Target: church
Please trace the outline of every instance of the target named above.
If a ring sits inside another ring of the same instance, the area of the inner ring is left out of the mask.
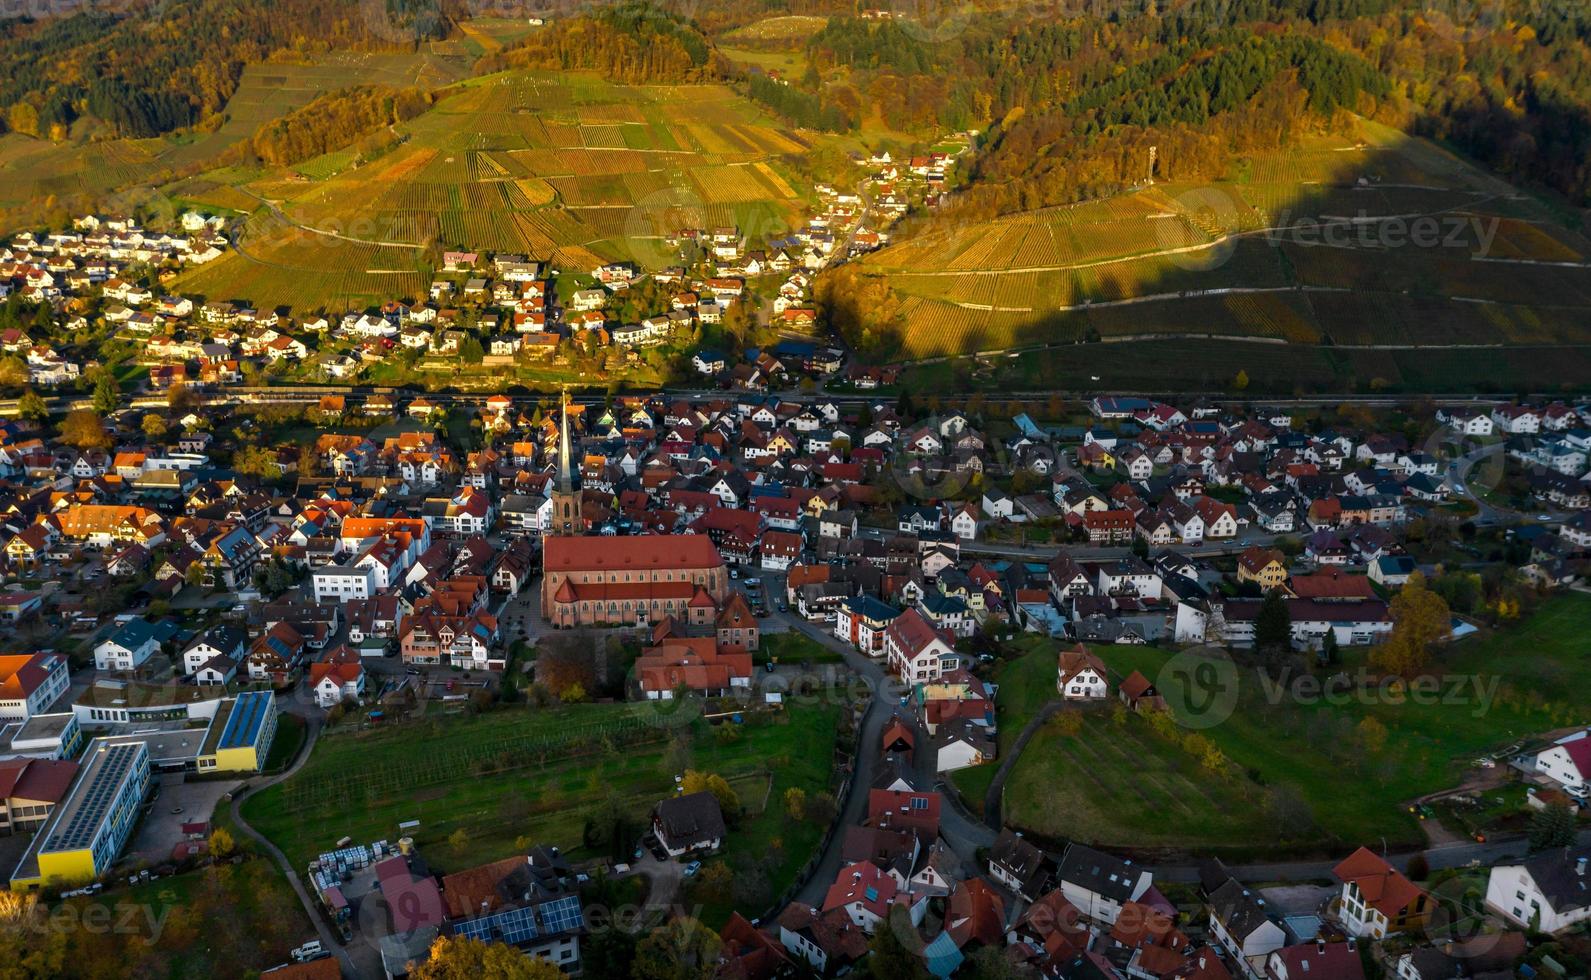
[[[552,521],[543,540],[542,617],[560,629],[597,626],[646,627],[667,617],[692,627],[710,627],[730,591],[726,566],[713,541],[705,535],[583,536],[579,492],[575,484],[566,404],[560,430],[558,469],[551,497]]]

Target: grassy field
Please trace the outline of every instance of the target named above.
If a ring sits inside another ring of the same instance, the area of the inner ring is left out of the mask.
[[[1521,739],[1573,724],[1591,694],[1591,655],[1578,638],[1591,623],[1591,597],[1572,595],[1550,599],[1529,621],[1493,635],[1466,641],[1449,650],[1437,667],[1444,677],[1435,704],[1375,695],[1334,704],[1271,696],[1252,669],[1239,674],[1241,697],[1230,719],[1202,731],[1231,765],[1226,773],[1213,772],[1185,745],[1157,731],[1147,720],[1103,706],[1087,709],[1082,729],[1073,736],[1052,721],[1027,745],[1005,789],[1006,818],[1015,825],[1047,836],[1150,849],[1200,848],[1241,855],[1271,851],[1335,849],[1385,836],[1392,845],[1421,843],[1423,836],[1402,802],[1459,784],[1476,756],[1510,747]],[[1054,651],[1040,650],[1003,671],[1002,728],[1006,729],[1005,703],[1038,697],[1023,690],[1052,683]],[[1152,647],[1103,647],[1095,650],[1119,678],[1138,668],[1174,696],[1176,680],[1159,672],[1172,653]],[[1375,750],[1362,741],[1360,724],[1370,717],[1386,730],[1385,746]]]
[[[1591,303],[1591,240],[1558,224],[1555,213],[1432,145],[1367,123],[1361,142],[1318,138],[1295,150],[1247,160],[1222,180],[1205,184],[1162,183],[1099,201],[961,224],[947,223],[874,254],[863,261],[867,271],[886,277],[902,301],[903,331],[881,355],[916,358],[1103,338],[1240,336],[1307,345],[1355,346],[1488,344],[1549,345],[1585,343]]]
[[[586,74],[508,72],[471,79],[449,89],[430,110],[396,128],[404,143],[379,158],[355,167],[346,154],[330,154],[288,170],[254,174],[209,174],[199,178],[236,195],[271,201],[275,210],[257,212],[236,253],[183,277],[177,286],[187,293],[245,298],[260,306],[286,305],[298,310],[359,306],[381,297],[414,297],[425,290],[421,251],[429,246],[523,252],[570,270],[587,271],[604,261],[631,260],[649,268],[673,259],[662,238],[678,228],[736,225],[755,242],[795,228],[811,198],[789,163],[828,137],[787,129],[724,86],[624,86]]]
[[[750,715],[737,741],[725,742],[703,722],[643,704],[588,704],[548,708],[508,707],[476,716],[432,717],[322,737],[308,765],[291,779],[249,800],[244,816],[300,866],[347,834],[360,841],[396,838],[399,821],[420,820],[416,841],[444,864],[453,857],[445,841],[459,829],[468,837],[467,861],[478,862],[513,854],[521,837],[583,855],[583,828],[592,809],[608,801],[637,819],[672,788],[674,773],[664,759],[676,734],[686,741],[691,766],[725,776],[748,807],[751,834],[773,834],[761,821],[764,800],[794,784],[814,793],[825,790],[831,760],[811,748],[834,742],[836,707],[799,705],[773,718]]]

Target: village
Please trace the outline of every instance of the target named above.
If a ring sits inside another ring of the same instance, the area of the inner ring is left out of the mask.
[[[898,163],[884,151],[855,159],[862,172],[853,191],[820,183],[813,190],[818,205],[803,227],[787,234],[727,227],[688,227],[666,223],[700,218],[699,210],[684,206],[640,213],[639,222],[660,227],[657,269],[622,260],[571,273],[522,254],[441,251],[427,294],[346,310],[255,309],[244,300],[184,295],[172,290],[182,271],[212,261],[234,247],[232,218],[188,210],[173,220],[178,231],[149,230],[133,216],[82,215],[65,231],[17,234],[0,248],[0,300],[13,295],[52,316],[0,333],[0,350],[21,359],[24,382],[46,390],[84,383],[84,366],[98,367],[107,347],[146,373],[149,390],[212,389],[268,380],[469,382],[471,372],[500,379],[504,370],[551,371],[570,381],[619,377],[636,368],[673,369],[717,386],[764,390],[786,380],[786,360],[808,374],[838,371],[843,354],[821,342],[811,287],[818,271],[888,244],[888,228],[915,203],[933,204],[956,157],[940,152]],[[857,377],[876,386],[878,372],[862,369]],[[783,357],[768,355],[784,339]]]
[[[1300,842],[1302,892],[1234,864],[1031,834],[1000,820],[998,780],[1024,781],[1034,732],[1200,721],[1174,667],[1136,669],[1133,651],[1218,651],[1249,670],[1391,669],[1380,653],[1411,648],[1428,664],[1490,632],[1505,642],[1521,606],[1571,610],[1590,546],[1587,407],[1556,403],[1304,409],[1115,397],[1031,403],[740,393],[561,399],[353,393],[215,412],[199,389],[167,403],[4,422],[0,466],[7,483],[0,610],[18,652],[4,657],[0,782],[10,886],[53,898],[176,874],[211,860],[216,825],[261,834],[297,858],[313,935],[278,975],[405,976],[440,936],[498,941],[579,972],[593,888],[637,878],[655,915],[705,902],[719,910],[711,973],[732,978],[839,973],[896,955],[939,977],[1001,962],[1030,976],[1110,978],[1508,975],[1524,955],[1567,956],[1590,909],[1577,815],[1587,799],[1591,744],[1580,716],[1493,743],[1475,778],[1514,801],[1493,829],[1436,810],[1441,793],[1382,800],[1385,814],[1415,808],[1432,850]],[[404,751],[411,726],[519,725],[548,747],[576,720],[643,754],[689,704],[709,734],[684,747],[730,774],[684,766],[635,811],[617,815],[609,844],[546,835],[533,818],[487,853],[404,795],[351,822],[349,786],[373,803],[425,766],[313,776],[322,752]],[[813,842],[737,900],[727,859],[772,829]],[[777,744],[816,722],[836,745],[805,783],[742,746]],[[1459,872],[1478,895],[1443,886]]]

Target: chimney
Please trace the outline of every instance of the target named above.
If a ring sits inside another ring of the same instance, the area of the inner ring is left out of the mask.
[[[1582,856],[1577,859],[1575,870],[1577,876],[1584,877],[1586,873],[1588,860],[1587,856]]]
[[[1317,954],[1324,955],[1325,951],[1325,944],[1323,940],[1317,939],[1316,945],[1317,947]]]

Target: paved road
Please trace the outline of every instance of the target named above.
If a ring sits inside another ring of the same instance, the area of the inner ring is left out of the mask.
[[[1064,702],[1057,699],[1046,703],[1024,727],[1010,748],[1000,760],[999,768],[988,789],[984,803],[984,823],[997,832],[1002,826],[1003,788],[1012,768],[1034,734],[1052,717],[1066,706]]]
[[[839,802],[838,831],[833,837],[811,875],[797,892],[796,900],[812,905],[820,905],[828,888],[840,870],[845,828],[859,824],[865,816],[868,791],[877,775],[882,731],[892,714],[891,706],[898,704],[900,688],[886,673],[881,664],[864,656],[824,630],[788,613],[775,613],[773,618],[782,620],[787,626],[842,654],[847,666],[867,681],[873,693],[864,712],[857,738],[855,764],[846,798]]]
[[[383,976],[379,955],[374,947],[367,944],[344,947],[339,936],[332,932],[320,911],[318,902],[311,897],[297,871],[278,847],[247,823],[242,816],[242,804],[253,795],[294,775],[308,762],[321,730],[320,712],[312,708],[303,711],[307,727],[305,743],[293,765],[279,775],[254,783],[233,796],[231,813],[234,824],[270,856],[285,875],[316,931],[323,948],[332,952],[339,961],[345,976],[358,978]]]

